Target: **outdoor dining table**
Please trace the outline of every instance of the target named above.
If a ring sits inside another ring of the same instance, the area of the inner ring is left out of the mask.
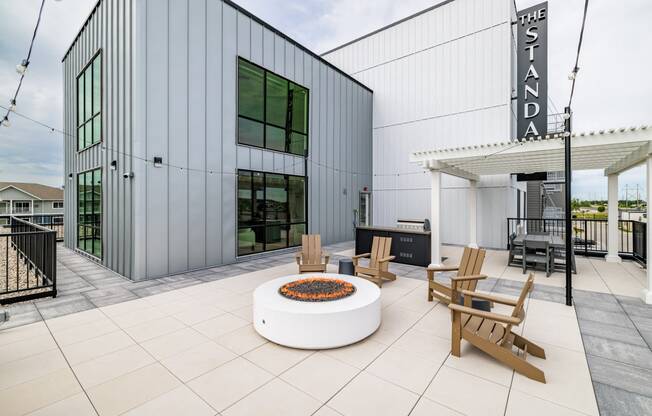
[[[548,234],[518,234],[513,240],[513,244],[518,246],[522,246],[525,240],[530,241],[547,241],[552,249],[553,263],[553,268],[557,268],[563,265],[554,262],[555,258],[565,258],[562,256],[556,256],[555,253],[565,248],[565,240],[562,236],[558,235]],[[574,274],[575,272],[575,255],[573,252],[571,262],[573,269]]]
[[[524,240],[533,241],[549,241],[551,248],[561,248],[565,247],[565,242],[563,237],[558,235],[546,234],[519,234],[514,238],[513,243],[517,245],[522,245]]]

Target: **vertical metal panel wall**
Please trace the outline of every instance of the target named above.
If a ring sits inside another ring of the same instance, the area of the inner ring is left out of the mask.
[[[236,262],[237,228],[236,172],[240,169],[281,172],[308,176],[309,232],[321,233],[325,243],[353,240],[353,209],[357,207],[359,190],[372,185],[372,92],[231,3],[218,0],[103,0],[65,61],[66,130],[74,133],[75,117],[75,74],[96,48],[87,44],[87,38],[94,42],[93,32],[103,34],[97,44],[108,49],[104,55],[105,79],[104,113],[106,146],[117,147],[118,173],[105,171],[105,241],[107,246],[104,263],[111,268],[137,280]],[[237,145],[237,56],[245,58],[310,89],[309,159],[271,151]],[[66,173],[101,165],[106,167],[114,157],[98,148],[76,156],[74,138],[66,141]],[[75,184],[67,180],[66,205],[67,246],[74,247]],[[154,167],[150,161],[156,156],[163,157],[163,167]],[[132,180],[121,179],[124,170],[135,172]],[[127,163],[120,151],[134,156]],[[125,1],[133,6],[129,11],[122,7]],[[133,196],[133,206],[124,193]]]
[[[133,17],[131,0],[103,0],[96,5],[77,38],[63,59],[64,115],[65,145],[64,149],[65,201],[65,245],[70,248],[76,248],[77,231],[76,227],[77,205],[77,173],[96,168],[102,168],[103,199],[102,203],[103,221],[103,264],[121,274],[130,277],[132,272],[132,181],[122,177],[122,173],[131,171],[134,160],[132,156],[132,95],[131,91],[133,63],[132,54]],[[76,77],[100,49],[102,54],[102,143],[78,153],[76,135],[77,118]],[[113,171],[107,168],[114,159],[117,163],[117,169]]]
[[[511,110],[512,56],[511,15],[513,11],[513,0],[454,0],[444,2],[425,11],[325,54],[325,58],[374,89],[373,139],[374,153],[373,157],[374,181],[373,220],[376,225],[393,226],[398,218],[421,219],[430,217],[430,175],[409,162],[409,154],[414,151],[509,140],[512,136],[513,115]],[[479,183],[478,208],[478,243],[488,247],[504,247],[506,219],[517,208],[510,206],[515,183],[508,177],[484,179]],[[467,181],[444,174],[442,197],[443,226],[442,237],[445,243],[462,244],[468,243]]]

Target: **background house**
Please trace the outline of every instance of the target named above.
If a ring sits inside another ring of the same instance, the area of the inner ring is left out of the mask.
[[[64,214],[64,189],[33,183],[5,182],[0,182],[0,215],[19,214],[28,215],[49,214]]]

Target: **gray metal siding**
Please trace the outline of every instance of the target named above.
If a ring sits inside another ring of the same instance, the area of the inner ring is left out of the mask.
[[[76,247],[77,231],[76,227],[77,205],[77,173],[102,167],[103,207],[103,264],[125,276],[131,276],[132,266],[132,182],[122,178],[122,172],[132,171],[131,145],[132,141],[131,93],[132,59],[132,2],[128,0],[103,0],[94,10],[75,43],[63,61],[64,103],[65,155],[64,165],[65,185],[65,246],[72,248]],[[102,143],[81,152],[77,152],[76,127],[77,123],[76,98],[76,77],[96,53],[101,50],[102,56]],[[112,171],[107,168],[112,160],[117,160],[117,171]],[[72,173],[72,180],[67,179]]]
[[[308,219],[310,232],[321,233],[326,243],[353,239],[353,209],[357,207],[359,191],[365,186],[371,188],[372,93],[322,61],[227,3],[217,0],[168,1],[136,0],[134,4],[134,28],[133,151],[149,160],[161,155],[165,165],[159,168],[139,160],[134,165],[133,279],[142,279],[237,261],[236,174],[238,168],[302,175],[307,172],[309,206]],[[237,145],[237,59],[238,55],[307,87],[310,91],[309,161],[303,158],[266,150]]]

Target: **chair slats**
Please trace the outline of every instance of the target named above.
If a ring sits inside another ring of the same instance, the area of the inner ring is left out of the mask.
[[[304,234],[302,237],[302,248],[298,259],[299,269],[300,273],[307,272],[313,272],[318,271],[325,272],[328,261],[328,255],[322,256],[321,239],[320,235],[316,234]]]
[[[509,366],[518,372],[532,379],[545,383],[545,373],[526,360],[528,354],[545,359],[545,351],[541,347],[521,336],[511,331],[512,324],[502,323],[506,316],[496,315],[488,317],[485,312],[478,311],[475,315],[473,309],[465,308],[463,313],[460,306],[449,305],[453,313],[452,326],[451,349],[454,356],[461,357],[461,340],[465,339],[473,345],[501,362]],[[524,285],[512,313],[511,317],[518,317],[520,323],[525,317],[524,305],[527,295],[532,291],[534,276],[530,275]]]
[[[357,263],[358,259],[354,256],[354,264],[356,276],[362,277],[372,281],[381,286],[384,280],[394,280],[397,278],[393,273],[389,272],[389,261],[379,261],[388,258],[394,259],[390,256],[392,239],[389,237],[384,237],[374,236],[372,242],[372,247],[370,252],[368,265],[365,267]]]
[[[474,249],[469,247],[465,247],[461,258],[457,273],[457,277],[470,276],[475,276],[480,275],[484,260],[486,255],[486,251],[481,249]],[[434,296],[447,304],[451,302],[451,294],[452,286],[439,282],[434,279],[434,272],[428,271],[428,278],[429,282],[428,291],[428,300],[433,300]],[[475,291],[477,284],[477,279],[459,282],[457,285],[457,290],[468,290]]]

